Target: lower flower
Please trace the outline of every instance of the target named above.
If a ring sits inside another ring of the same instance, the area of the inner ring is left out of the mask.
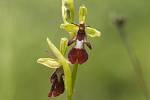
[[[50,81],[52,84],[51,89],[48,95],[48,97],[53,97],[51,96],[55,97],[61,95],[59,94],[63,94],[64,90],[65,90],[63,77],[64,73],[62,68],[57,68],[53,74],[52,75],[50,79]]]

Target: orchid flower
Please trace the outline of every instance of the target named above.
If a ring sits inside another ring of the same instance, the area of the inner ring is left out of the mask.
[[[64,77],[66,78],[65,81],[66,85],[70,87],[72,87],[69,85],[73,84],[71,82],[71,76],[68,75],[71,75],[67,73],[71,73],[70,71],[69,64],[68,66],[69,62],[64,57],[65,54],[67,49],[67,44],[68,40],[65,38],[61,38],[60,45],[60,49],[58,50],[47,37],[47,41],[50,48],[56,57],[56,59],[50,58],[39,58],[37,61],[37,62],[50,68],[54,68],[55,70],[51,77],[50,76],[50,81],[52,84],[51,89],[48,95],[49,97],[53,97],[51,96],[55,97],[58,96],[63,93],[65,89],[64,81],[63,77],[65,73],[66,76]],[[72,88],[65,88],[69,91],[71,92],[67,92],[71,94]],[[68,81],[70,82],[67,82]]]
[[[70,34],[72,37],[68,42],[68,46],[69,46],[74,43],[75,43],[75,45],[70,51],[68,55],[68,57],[69,61],[73,64],[82,64],[87,61],[88,57],[88,54],[85,49],[84,46],[85,45],[90,49],[92,49],[92,47],[90,43],[90,42],[87,41],[87,36],[94,37],[100,37],[101,33],[97,30],[86,25],[85,21],[86,21],[87,12],[87,8],[85,6],[81,6],[79,10],[79,25],[77,24],[69,23],[61,24],[60,28],[64,29],[65,30],[70,33]]]

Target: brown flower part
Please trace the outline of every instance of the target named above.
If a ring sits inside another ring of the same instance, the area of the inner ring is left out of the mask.
[[[68,55],[68,57],[69,61],[73,64],[82,64],[88,60],[88,55],[84,47],[84,43],[85,44],[91,49],[92,49],[91,45],[88,41],[87,43],[87,38],[85,30],[85,24],[79,24],[78,27],[79,25],[79,29],[76,36],[75,36],[70,40],[68,42],[68,46],[69,46],[75,42],[75,46],[71,49]]]
[[[55,97],[60,95],[61,93],[62,95],[65,89],[64,86],[64,82],[63,77],[64,73],[62,68],[57,68],[56,70],[52,75],[50,79],[50,81],[52,84],[51,89],[48,95],[48,97],[53,97],[51,96]]]

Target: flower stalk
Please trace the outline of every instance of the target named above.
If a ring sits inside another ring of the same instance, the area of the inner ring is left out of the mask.
[[[72,87],[74,91],[74,89],[75,85],[74,87],[77,75],[78,68],[78,64],[74,64],[73,66],[72,77]]]

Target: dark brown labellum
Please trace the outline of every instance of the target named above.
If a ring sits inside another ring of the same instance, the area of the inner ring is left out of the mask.
[[[88,55],[85,49],[72,48],[68,55],[69,61],[73,64],[81,64],[87,61],[88,57]]]

